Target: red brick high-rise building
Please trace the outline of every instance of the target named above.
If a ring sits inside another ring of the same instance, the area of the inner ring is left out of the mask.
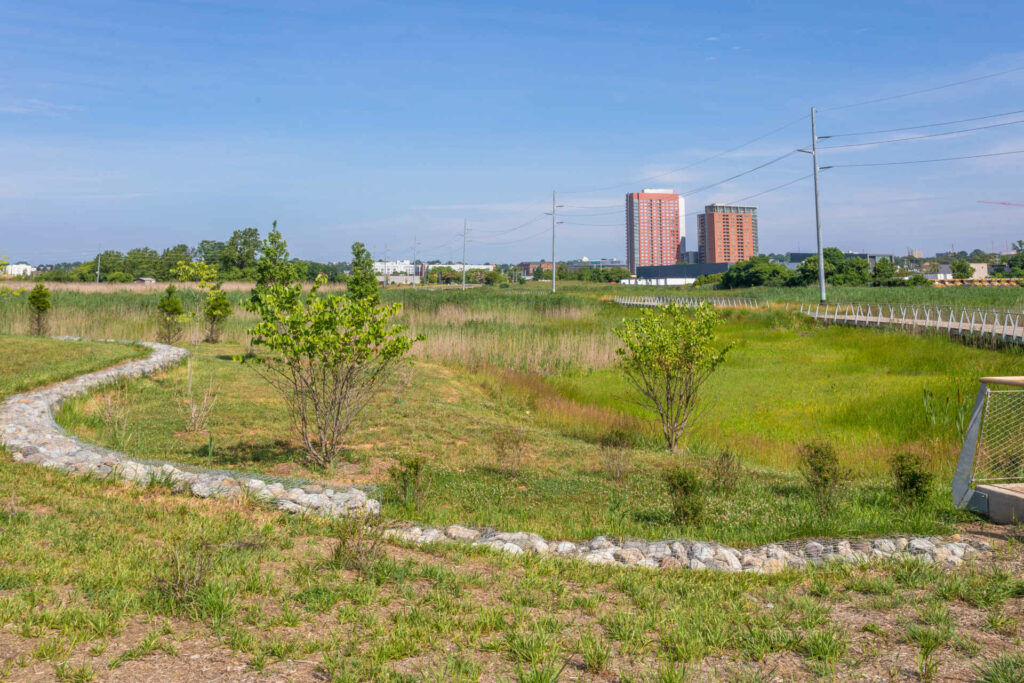
[[[713,204],[705,207],[705,213],[698,215],[698,263],[733,263],[751,258],[758,254],[758,228],[756,207],[732,206]]]
[[[635,275],[638,267],[649,266],[675,265],[680,250],[681,220],[683,213],[683,199],[671,189],[645,189],[641,192],[627,193],[626,198],[626,217],[627,265],[631,274]]]

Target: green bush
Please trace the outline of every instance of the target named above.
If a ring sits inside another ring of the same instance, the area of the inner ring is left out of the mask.
[[[170,344],[179,338],[183,329],[182,319],[185,313],[183,304],[174,285],[170,283],[157,304],[158,314],[158,339],[161,343]]]
[[[893,480],[893,485],[898,496],[906,502],[919,502],[927,497],[932,485],[933,475],[925,469],[920,455],[911,453],[896,453],[890,461],[890,469]]]
[[[668,491],[674,520],[679,523],[692,523],[698,521],[703,511],[704,505],[704,486],[700,476],[693,470],[680,465],[669,470],[663,475]]]
[[[819,509],[824,515],[833,511],[841,489],[843,480],[847,478],[849,473],[840,466],[839,459],[832,445],[826,442],[814,442],[801,446],[799,467],[807,485]]]
[[[28,302],[32,312],[32,328],[34,335],[41,336],[46,332],[46,318],[47,314],[52,307],[51,296],[50,290],[44,284],[40,283],[35,286],[31,291],[28,297]]]
[[[418,456],[399,458],[398,462],[389,469],[389,474],[391,481],[395,488],[398,500],[402,505],[408,514],[411,514],[426,495],[429,489],[429,481],[426,474],[424,458]]]

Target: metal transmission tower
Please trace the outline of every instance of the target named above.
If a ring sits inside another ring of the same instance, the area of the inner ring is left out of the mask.
[[[826,303],[826,289],[824,261],[821,232],[819,189],[819,167],[817,155],[817,144],[818,138],[816,134],[815,117],[816,112],[815,108],[811,107],[810,119],[811,123],[811,133],[812,143],[810,151],[803,149],[797,150],[812,155],[813,170],[815,211],[817,247],[819,288],[820,292],[820,303]]]
[[[556,292],[557,267],[556,256],[556,225],[562,222],[556,220],[556,214],[557,208],[563,208],[563,205],[556,205],[556,192],[552,191],[552,211],[547,215],[551,215],[552,219],[552,293]]]
[[[463,241],[462,252],[462,290],[464,291],[466,287],[466,246],[467,224],[467,220],[464,219]]]

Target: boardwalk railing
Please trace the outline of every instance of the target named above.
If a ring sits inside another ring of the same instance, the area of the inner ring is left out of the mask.
[[[860,326],[889,326],[911,331],[934,330],[950,334],[987,336],[993,339],[1020,344],[1024,335],[1024,315],[1019,312],[938,306],[895,304],[847,304],[801,304],[798,312],[827,323]]]
[[[673,303],[687,307],[694,307],[706,302],[717,308],[746,308],[751,309],[766,308],[768,304],[749,298],[721,297],[685,297],[663,296],[633,296],[623,297],[615,297],[615,303],[630,306],[655,307]]]

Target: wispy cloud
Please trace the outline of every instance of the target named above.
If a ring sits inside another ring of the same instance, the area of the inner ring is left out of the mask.
[[[27,99],[19,99],[0,102],[0,113],[45,116],[59,116],[76,111],[81,111],[83,107],[76,105],[62,105],[43,100],[29,98]]]

